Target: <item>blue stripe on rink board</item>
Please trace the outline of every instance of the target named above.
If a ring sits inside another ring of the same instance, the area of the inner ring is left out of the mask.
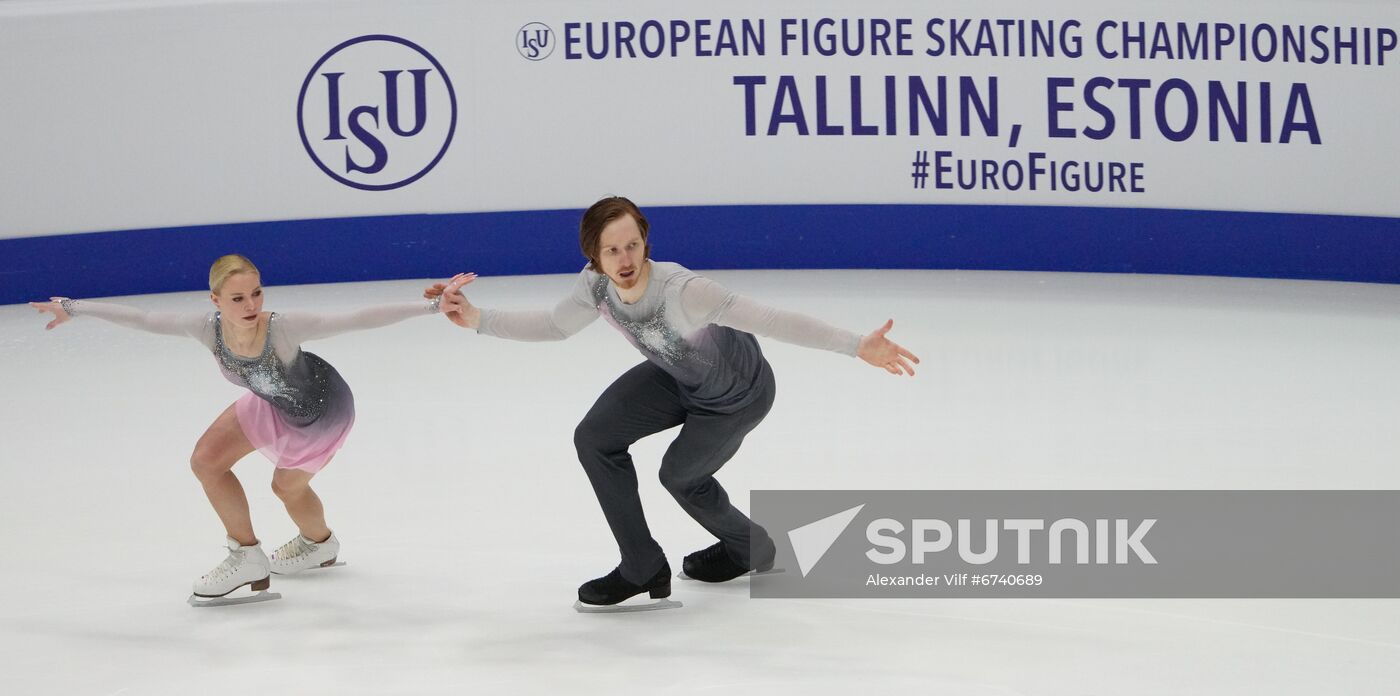
[[[791,268],[881,268],[1156,273],[1400,283],[1400,218],[1125,208],[943,205],[763,205],[647,207],[655,257],[699,269]],[[386,216],[207,225],[0,240],[0,305],[40,299],[52,294],[87,297],[197,290],[207,287],[207,267],[223,253],[241,252],[258,263],[269,285],[280,285],[447,276],[458,271],[506,275],[576,272],[584,263],[577,246],[577,224],[582,210],[563,210]]]

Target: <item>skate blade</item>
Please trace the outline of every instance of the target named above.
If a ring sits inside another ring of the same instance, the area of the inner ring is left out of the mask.
[[[735,578],[736,579],[744,577],[763,576],[784,573],[785,569],[776,567],[771,569],[763,571],[751,571]],[[680,571],[677,576],[680,579],[701,582],[685,574],[685,571]]]
[[[226,596],[205,598],[192,594],[187,601],[190,606],[197,607],[233,606],[234,605],[256,603],[280,599],[282,598],[282,594],[263,590],[253,594],[239,597]]]
[[[575,601],[574,608],[578,613],[593,613],[597,614],[610,613],[625,613],[679,608],[683,607],[683,602],[663,598],[652,602],[637,604],[595,605],[587,604],[580,601]]]
[[[273,574],[276,574],[282,577],[289,577],[308,572],[343,566],[347,565],[347,562],[333,560],[322,565],[315,566],[298,571],[287,573],[276,571],[269,571]]]

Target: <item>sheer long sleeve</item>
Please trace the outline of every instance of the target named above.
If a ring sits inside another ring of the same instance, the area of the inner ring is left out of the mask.
[[[298,345],[304,341],[325,338],[349,332],[379,328],[414,317],[427,315],[437,312],[437,304],[433,302],[420,301],[372,306],[344,313],[325,314],[306,312],[278,312],[278,323],[282,335],[289,344]]]
[[[592,300],[587,273],[581,273],[571,294],[562,299],[552,310],[510,311],[482,309],[481,319],[478,329],[478,333],[518,341],[557,341],[570,337],[598,318],[598,311]]]
[[[806,347],[820,349],[856,356],[861,336],[813,317],[764,305],[732,292],[717,282],[700,276],[694,276],[680,290],[681,307],[690,319],[697,324],[712,323]]]
[[[84,300],[62,300],[62,308],[72,317],[92,316],[125,327],[162,335],[191,337],[210,346],[213,339],[208,329],[213,313],[188,313],[152,312],[128,306]]]

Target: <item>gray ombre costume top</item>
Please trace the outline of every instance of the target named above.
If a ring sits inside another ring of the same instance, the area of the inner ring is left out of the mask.
[[[300,349],[303,341],[333,336],[344,332],[382,327],[408,318],[437,311],[437,303],[419,302],[377,306],[343,314],[325,315],[305,313],[269,313],[264,347],[259,355],[250,357],[235,353],[225,344],[219,312],[197,314],[148,312],[130,307],[89,301],[63,300],[63,308],[72,316],[94,316],[127,327],[159,334],[192,337],[212,352],[223,375],[231,383],[246,388],[273,406],[280,418],[290,426],[304,429],[319,423],[318,430],[353,416],[353,396],[348,386],[334,368],[318,355]]]
[[[675,378],[685,399],[698,408],[721,413],[740,411],[759,395],[754,388],[769,369],[753,333],[796,344],[855,356],[861,336],[807,316],[760,305],[675,263],[650,261],[651,275],[643,296],[633,304],[623,303],[608,276],[584,268],[569,296],[560,301],[552,311],[505,311],[482,309],[479,333],[523,341],[563,340],[601,316],[611,323],[649,360]]]

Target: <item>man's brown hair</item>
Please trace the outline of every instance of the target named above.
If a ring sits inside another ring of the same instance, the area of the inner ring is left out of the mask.
[[[587,209],[580,222],[580,249],[589,262],[588,269],[601,273],[601,265],[598,258],[601,233],[605,226],[624,215],[630,215],[637,224],[645,246],[645,259],[650,257],[650,245],[648,241],[649,223],[638,207],[629,199],[619,196],[610,196],[597,201]]]

